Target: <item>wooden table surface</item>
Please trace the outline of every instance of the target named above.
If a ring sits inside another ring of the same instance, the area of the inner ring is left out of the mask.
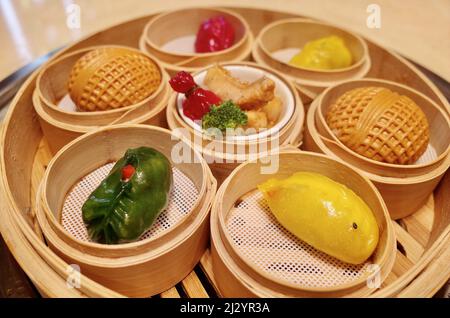
[[[22,66],[54,49],[100,29],[123,21],[155,12],[185,6],[201,5],[257,7],[290,12],[318,18],[352,30],[383,46],[393,49],[450,81],[450,0],[444,0],[282,0],[220,0],[214,1],[208,0],[71,0],[0,0],[0,79],[2,79]],[[366,21],[370,13],[367,12],[368,6],[373,3],[380,7],[381,29],[367,27]],[[68,27],[67,21],[73,21],[76,9],[75,4],[80,10],[80,29]]]

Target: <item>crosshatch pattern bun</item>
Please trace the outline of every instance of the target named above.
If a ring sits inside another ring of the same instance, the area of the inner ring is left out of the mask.
[[[363,87],[351,90],[339,97],[331,107],[326,119],[329,126],[341,142],[354,151],[373,160],[395,164],[413,164],[425,152],[430,138],[428,121],[425,115],[418,105],[408,97],[394,92],[388,89],[380,87]]]
[[[123,48],[104,48],[100,49],[96,49],[87,53],[78,60],[71,71],[68,87],[70,96],[79,109],[83,111],[95,111],[113,109],[129,106],[137,103],[149,96],[159,87],[161,80],[161,74],[156,64],[150,59],[144,55],[134,51]]]

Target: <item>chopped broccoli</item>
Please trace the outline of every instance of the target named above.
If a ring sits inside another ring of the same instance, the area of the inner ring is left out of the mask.
[[[224,102],[218,106],[212,106],[209,112],[203,116],[202,121],[202,125],[203,129],[214,128],[224,131],[228,128],[233,129],[237,128],[237,127],[246,125],[248,119],[246,113],[241,110],[236,104],[230,100]]]

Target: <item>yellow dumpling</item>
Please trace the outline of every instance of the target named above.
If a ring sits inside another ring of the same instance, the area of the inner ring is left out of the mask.
[[[311,245],[317,249],[345,262],[353,264],[360,264],[366,261],[373,253],[378,243],[379,233],[377,222],[371,210],[362,199],[346,186],[320,174],[307,172],[298,172],[285,179],[270,179],[258,186],[276,219],[289,231],[300,239]]]
[[[295,66],[314,69],[335,69],[349,67],[352,63],[352,56],[350,51],[345,44],[344,40],[342,38],[333,35],[312,41],[306,43],[302,50],[291,59],[289,63]]]

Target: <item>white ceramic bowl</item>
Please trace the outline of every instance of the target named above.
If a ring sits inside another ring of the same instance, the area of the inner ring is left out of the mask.
[[[264,76],[269,78],[275,82],[275,95],[281,99],[282,103],[282,111],[278,121],[272,128],[253,134],[227,137],[227,140],[242,141],[253,141],[257,139],[262,139],[272,135],[282,129],[290,119],[294,113],[295,101],[294,95],[286,83],[280,78],[259,68],[245,65],[234,65],[223,65],[221,66],[230,71],[232,76],[238,78],[242,81],[252,82]],[[183,102],[185,98],[183,94],[177,94],[177,106],[178,112],[181,117],[186,123],[199,133],[203,132],[200,122],[194,121],[183,114],[182,102]],[[196,83],[201,87],[207,89],[203,82],[208,69],[201,71],[193,76]]]

